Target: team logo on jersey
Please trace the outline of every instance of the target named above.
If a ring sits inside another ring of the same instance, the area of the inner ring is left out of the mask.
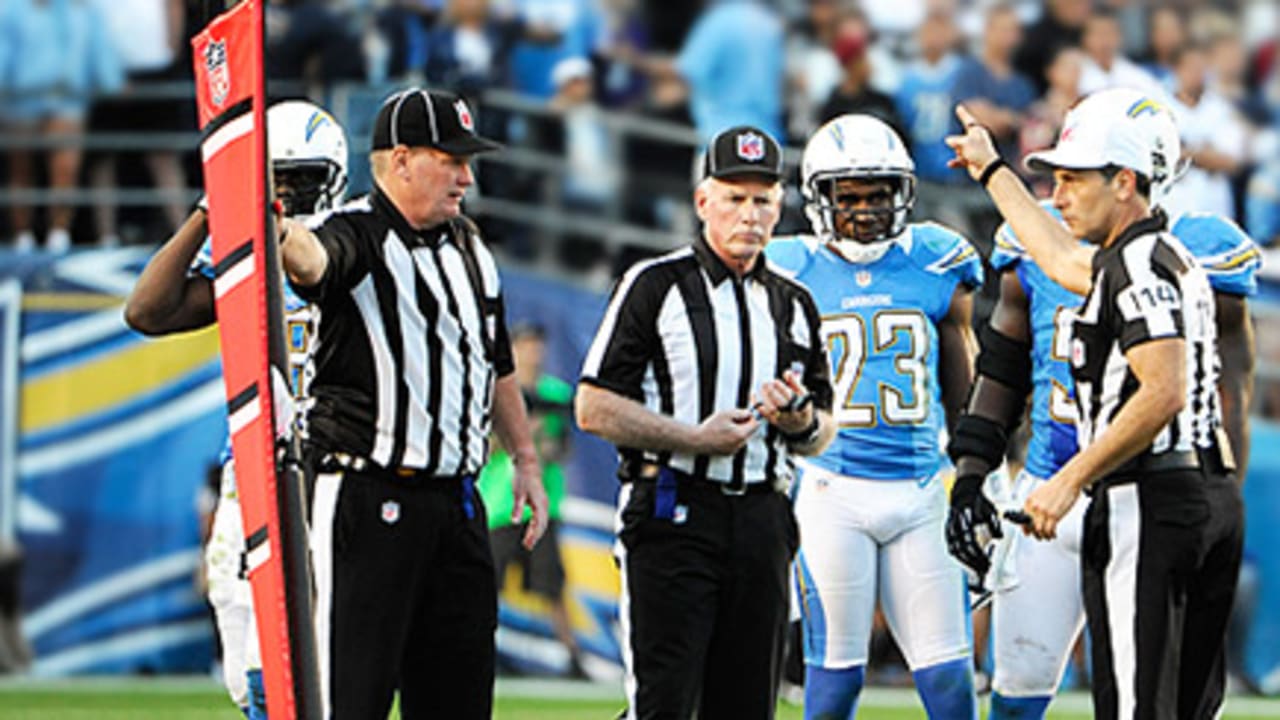
[[[230,93],[231,83],[227,60],[226,40],[220,41],[212,41],[205,47],[204,58],[206,73],[206,79],[211,100],[214,106],[222,106]]]
[[[465,102],[461,98],[454,103],[454,108],[457,114],[461,126],[466,130],[470,132],[474,132],[474,120]]]
[[[392,525],[397,523],[400,518],[401,512],[401,506],[397,501],[389,500],[383,503],[381,507],[381,518],[385,524]]]
[[[866,270],[860,270],[855,273],[855,281],[858,286],[864,288],[870,285],[872,278],[871,273]]]
[[[736,139],[736,150],[737,154],[740,158],[749,162],[758,162],[764,159],[766,153],[764,138],[757,133],[751,132],[745,132],[738,135]]]

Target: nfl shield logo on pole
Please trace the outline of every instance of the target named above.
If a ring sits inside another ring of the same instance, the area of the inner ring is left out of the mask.
[[[752,132],[748,132],[737,135],[737,153],[740,158],[749,162],[759,162],[765,157],[765,147],[764,138],[759,134]]]
[[[211,100],[215,106],[222,106],[230,92],[231,86],[230,74],[228,70],[226,40],[210,42],[205,48],[204,58],[207,75],[207,82]]]

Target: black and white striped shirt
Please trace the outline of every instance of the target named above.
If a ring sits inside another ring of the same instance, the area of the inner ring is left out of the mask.
[[[649,409],[694,426],[717,411],[750,407],[752,392],[789,369],[799,369],[818,409],[830,410],[832,400],[827,359],[819,337],[820,317],[811,296],[802,286],[772,270],[762,256],[740,281],[700,238],[691,246],[633,266],[619,282],[586,359],[581,380],[644,403]],[[733,484],[770,481],[786,474],[787,447],[772,425],[758,433],[734,456],[672,454],[624,447],[618,448],[624,468],[636,462],[655,462],[703,479]]]
[[[318,304],[322,315],[312,392],[315,402],[308,419],[310,440],[321,449],[364,457],[381,466],[417,468],[439,476],[476,473],[486,462],[495,379],[514,371],[496,265],[471,222],[461,218],[427,230],[415,231],[382,193],[376,189],[368,197],[356,200],[322,219],[314,230],[330,257],[325,273],[316,287],[296,287],[299,295]]]
[[[1164,230],[1165,218],[1159,214],[1131,225],[1109,246],[1098,251],[1093,262],[1093,285],[1074,321],[1071,357],[1079,412],[1078,435],[1081,447],[1099,438],[1140,385],[1123,354],[1133,347],[1159,338],[1184,338],[1188,401],[1172,422],[1161,431],[1145,454],[1158,455],[1172,451],[1181,452],[1213,448],[1221,421],[1217,387],[1219,371],[1213,291],[1204,272],[1179,240]]]

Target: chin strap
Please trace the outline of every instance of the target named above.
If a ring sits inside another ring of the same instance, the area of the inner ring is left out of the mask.
[[[893,239],[887,239],[866,243],[841,238],[832,240],[831,244],[840,255],[850,262],[862,264],[870,263],[880,259],[886,253],[893,242]]]

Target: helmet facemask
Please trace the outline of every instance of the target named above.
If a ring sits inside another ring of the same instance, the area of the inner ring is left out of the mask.
[[[843,256],[854,262],[873,262],[884,254],[893,240],[904,231],[915,197],[915,179],[911,173],[898,171],[876,172],[817,173],[811,180],[809,196],[812,200],[806,209],[815,228],[819,228],[823,241],[834,243]]]
[[[273,162],[273,174],[277,198],[284,204],[286,217],[309,216],[333,208],[345,189],[345,179],[338,164],[326,158],[300,160],[283,160]]]

